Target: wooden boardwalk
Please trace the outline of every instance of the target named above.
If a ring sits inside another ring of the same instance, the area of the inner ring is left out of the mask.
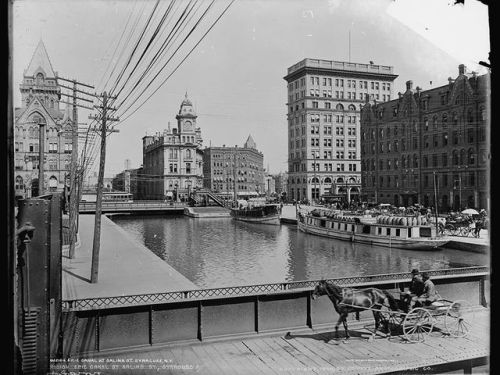
[[[476,314],[471,333],[465,338],[456,338],[443,335],[438,329],[431,333],[423,343],[407,343],[402,335],[385,338],[378,335],[373,341],[366,338],[366,331],[362,328],[350,328],[351,336],[350,340],[334,339],[332,331],[324,332],[295,333],[276,335],[254,336],[250,338],[231,339],[191,344],[176,345],[165,347],[150,347],[126,353],[112,354],[100,353],[99,357],[105,360],[94,364],[107,367],[100,369],[102,374],[191,374],[266,374],[379,374],[401,371],[429,366],[424,372],[432,372],[432,367],[448,363],[489,356],[489,309],[480,309]]]

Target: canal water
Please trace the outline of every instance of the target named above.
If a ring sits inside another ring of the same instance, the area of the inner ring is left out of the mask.
[[[129,235],[144,245],[194,283],[203,288],[211,288],[314,279],[348,277],[389,273],[408,272],[414,268],[429,270],[489,265],[488,255],[449,249],[442,249],[435,251],[416,251],[373,246],[330,239],[303,233],[297,230],[295,225],[272,226],[246,223],[235,221],[229,218],[195,219],[180,215],[167,217],[153,216],[112,216],[112,220],[127,231]]]

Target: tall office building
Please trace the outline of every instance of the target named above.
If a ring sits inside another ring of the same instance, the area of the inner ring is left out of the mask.
[[[288,84],[287,116],[288,124],[288,199],[315,201],[329,197],[350,201],[359,199],[361,184],[360,151],[359,137],[360,131],[359,112],[366,99],[374,101],[388,101],[392,98],[393,82],[396,77],[391,66],[312,59],[307,58],[290,67],[284,78]]]
[[[451,208],[456,210],[468,207],[489,208],[488,174],[489,170],[489,148],[488,135],[490,127],[489,107],[490,78],[489,74],[478,76],[475,72],[467,73],[465,65],[460,65],[456,79],[449,78],[447,84],[423,91],[419,87],[413,88],[412,80],[406,83],[406,91],[394,100],[374,105],[369,103],[363,107],[361,114],[362,179],[365,198],[370,201],[405,206],[418,203],[428,206],[437,204],[440,212],[446,212]]]

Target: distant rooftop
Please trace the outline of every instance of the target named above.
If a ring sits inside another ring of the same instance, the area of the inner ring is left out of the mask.
[[[389,66],[370,64],[353,63],[349,62],[338,61],[317,59],[306,58],[299,62],[288,68],[288,75],[292,74],[302,68],[309,67],[313,68],[328,69],[350,71],[360,72],[364,73],[383,74],[393,74],[393,67]]]

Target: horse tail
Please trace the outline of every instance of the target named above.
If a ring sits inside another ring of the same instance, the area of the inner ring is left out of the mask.
[[[387,290],[382,290],[382,291],[387,298],[389,302],[390,308],[391,310],[395,311],[399,310],[399,307],[397,302],[390,292],[386,291]]]

